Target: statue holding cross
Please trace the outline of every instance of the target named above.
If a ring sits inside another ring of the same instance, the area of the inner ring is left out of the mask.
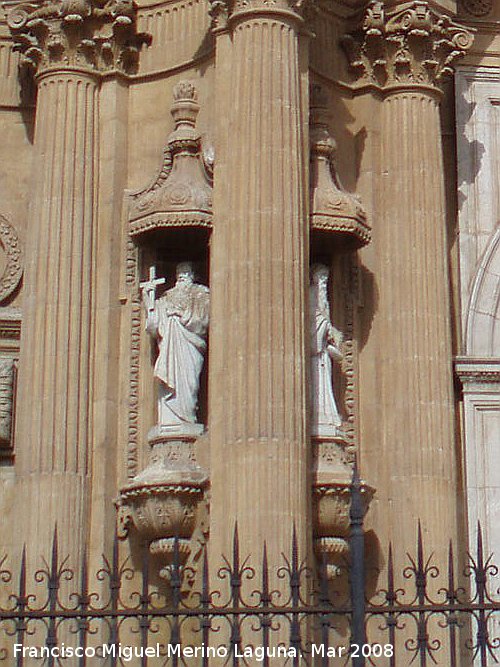
[[[162,432],[195,435],[203,432],[203,426],[197,423],[196,417],[200,375],[203,366],[209,317],[209,291],[207,287],[194,282],[194,273],[192,263],[186,262],[177,265],[175,286],[165,292],[160,298],[156,300],[156,288],[166,282],[163,278],[156,278],[155,266],[150,268],[149,279],[141,284],[143,302],[146,310],[146,330],[156,339],[158,346],[158,356],[155,364],[154,375],[159,382],[158,395],[158,426]]]

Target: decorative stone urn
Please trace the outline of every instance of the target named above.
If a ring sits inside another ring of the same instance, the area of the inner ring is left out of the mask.
[[[155,555],[160,555],[165,564],[159,575],[169,580],[176,539],[178,546],[179,562],[181,566],[185,564],[191,550],[191,540],[197,521],[198,508],[204,497],[204,491],[208,483],[207,473],[196,462],[194,444],[195,437],[174,435],[168,436],[159,434],[156,428],[150,436],[151,453],[149,465],[122,489],[117,503],[122,524],[121,535],[126,537],[131,521],[139,534],[149,545],[150,552]]]
[[[328,438],[313,439],[314,451],[313,486],[313,507],[314,549],[319,560],[326,563],[327,575],[330,579],[334,578],[345,563],[349,550],[351,487],[353,466],[346,440],[341,436],[333,436]],[[361,489],[365,514],[375,490],[362,480]]]

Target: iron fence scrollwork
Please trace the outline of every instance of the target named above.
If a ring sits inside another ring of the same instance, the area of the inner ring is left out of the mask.
[[[403,570],[396,568],[394,546],[388,545],[386,568],[375,577],[386,579],[384,585],[366,599],[364,582],[374,574],[365,570],[363,511],[359,478],[355,470],[352,486],[350,557],[336,579],[329,579],[325,562],[313,569],[300,561],[296,534],[294,530],[288,554],[282,554],[282,564],[270,563],[265,543],[258,559],[241,555],[237,525],[234,531],[231,555],[212,571],[206,551],[200,560],[199,571],[188,575],[195,582],[188,595],[183,585],[184,572],[176,540],[169,570],[169,585],[162,588],[145,548],[140,565],[120,558],[119,539],[115,538],[110,558],[103,557],[100,567],[91,575],[87,549],[77,570],[70,567],[68,558],[60,557],[56,530],[49,561],[30,575],[26,547],[22,552],[18,572],[14,572],[5,555],[0,561],[0,660],[8,666],[28,667],[36,649],[41,664],[48,666],[135,665],[145,667],[218,664],[239,667],[253,664],[327,667],[337,665],[386,665],[392,667],[414,664],[423,667],[432,665],[490,667],[500,661],[500,588],[498,568],[484,551],[480,525],[475,553],[467,558],[465,568],[458,569],[456,555],[450,543],[447,562],[441,572],[432,554],[427,554],[420,525],[417,532],[416,552],[407,556]]]

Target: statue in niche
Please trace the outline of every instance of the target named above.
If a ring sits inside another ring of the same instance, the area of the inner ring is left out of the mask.
[[[330,308],[328,297],[327,285],[329,276],[329,270],[325,265],[315,264],[311,269],[310,298],[311,320],[311,362],[312,398],[312,436],[342,437],[341,425],[342,421],[335,400],[332,383],[332,361],[342,361],[343,356],[339,348],[342,342],[342,334],[333,325],[330,319]]]
[[[209,317],[209,288],[194,282],[194,271],[191,262],[177,264],[175,286],[156,299],[156,287],[165,282],[164,279],[156,279],[154,267],[151,267],[149,280],[141,284],[144,305],[146,309],[146,330],[157,340],[159,351],[154,370],[154,376],[159,381],[158,398],[158,427],[160,431],[196,435],[203,431],[203,425],[197,423],[196,416],[200,376],[203,365]]]

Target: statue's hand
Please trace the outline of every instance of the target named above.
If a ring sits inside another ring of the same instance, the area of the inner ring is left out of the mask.
[[[150,290],[143,288],[142,291],[142,301],[145,308],[148,313],[154,310],[155,306],[155,299],[154,295]]]
[[[336,361],[340,361],[343,359],[343,355],[336,345],[335,345],[331,343],[329,344],[328,344],[326,349],[328,354],[331,358],[332,360]]]
[[[183,314],[182,310],[181,309],[174,306],[171,306],[167,307],[166,312],[167,316],[171,317],[175,317],[182,318]]]

